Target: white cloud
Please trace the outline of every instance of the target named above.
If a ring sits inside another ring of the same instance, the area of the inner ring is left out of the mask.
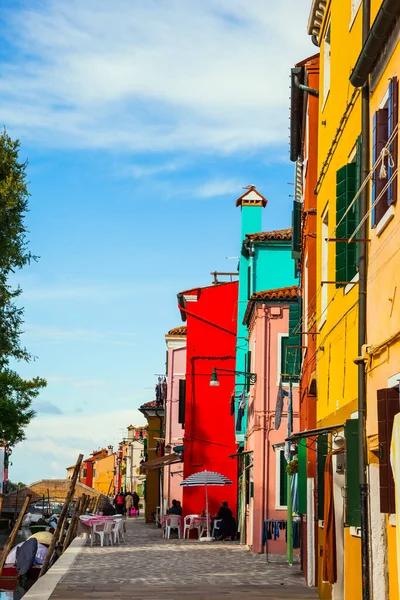
[[[197,188],[194,193],[197,197],[202,198],[210,198],[232,194],[236,194],[240,195],[240,191],[243,187],[243,181],[236,179],[224,179],[220,180],[213,180]]]
[[[74,463],[81,452],[86,456],[96,449],[111,444],[115,446],[120,441],[130,424],[139,425],[145,425],[144,416],[135,409],[101,413],[47,416],[39,416],[32,421],[27,430],[27,440],[14,447],[12,458],[13,463],[10,473],[11,480],[19,480],[29,483],[42,478],[50,477],[61,478],[65,477],[66,467]],[[26,456],[32,456],[36,460],[28,461]]]
[[[126,345],[130,346],[135,345],[135,334],[124,332],[107,332],[83,329],[65,328],[53,326],[37,325],[25,325],[24,338],[38,342],[46,341],[54,343],[65,342],[84,343],[100,343]]]
[[[174,150],[198,149],[225,152],[287,142],[289,68],[314,51],[306,32],[309,0],[283,0],[276,2],[261,0],[164,0],[115,0],[112,4],[105,0],[45,0],[8,13],[8,36],[15,48],[9,63],[3,65],[0,80],[0,106],[3,122],[21,135],[35,139],[35,143],[76,147],[110,148],[123,151]]]

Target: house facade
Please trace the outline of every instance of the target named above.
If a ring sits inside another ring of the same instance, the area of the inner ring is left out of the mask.
[[[284,441],[288,434],[287,422],[289,417],[291,430],[298,431],[299,425],[299,407],[298,386],[296,382],[292,387],[291,407],[289,415],[287,401],[282,408],[279,423],[276,417],[277,411],[277,398],[281,385],[289,391],[290,381],[286,375],[293,370],[290,363],[292,353],[300,355],[300,335],[290,335],[290,322],[293,330],[297,325],[299,320],[298,289],[297,285],[254,293],[248,303],[244,321],[248,329],[249,345],[251,352],[250,368],[257,378],[256,383],[250,387],[248,399],[248,413],[245,450],[248,460],[242,476],[242,488],[247,490],[242,494],[246,505],[244,521],[241,530],[242,541],[248,544],[254,552],[272,554],[284,554],[287,550],[286,538],[288,479],[286,469],[285,445]],[[290,348],[283,343],[290,339]]]
[[[292,246],[292,254],[299,277],[299,291],[302,301],[301,341],[302,349],[301,375],[299,384],[300,404],[300,431],[313,430],[317,427],[316,415],[317,403],[317,362],[316,299],[319,294],[316,283],[317,221],[317,197],[314,192],[318,175],[319,80],[319,62],[320,58],[318,53],[296,64],[291,71],[290,146],[290,158],[295,164],[295,187],[292,224],[293,229]],[[301,516],[301,567],[308,585],[315,586],[317,581],[318,559],[317,542],[318,530],[316,498],[317,482],[317,455],[312,444],[308,442],[301,446],[299,489],[306,501],[301,503],[299,509],[305,512]]]
[[[233,484],[222,488],[209,487],[209,509],[212,514],[216,514],[222,501],[227,501],[235,516],[237,512],[237,468],[236,461],[229,458],[236,450],[234,427],[234,408],[231,401],[235,386],[234,374],[236,362],[235,350],[236,345],[238,287],[237,281],[183,291],[178,296],[179,307],[183,321],[187,327],[186,350],[186,395],[184,421],[184,455],[183,472],[184,479],[196,472],[207,470],[219,472],[231,480]],[[205,509],[205,488],[184,487],[182,498],[183,514],[198,514]],[[210,387],[213,370],[217,369],[219,387]]]
[[[169,331],[165,338],[167,349],[167,368],[168,390],[165,409],[165,448],[173,452],[178,451],[183,452],[184,423],[185,413],[186,383],[186,326],[180,326]],[[180,484],[183,477],[183,463],[173,463],[164,467],[163,504],[164,514],[174,499],[182,502],[182,488]]]

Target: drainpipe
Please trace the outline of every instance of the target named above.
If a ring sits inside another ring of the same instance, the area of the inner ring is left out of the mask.
[[[369,487],[367,479],[366,436],[366,385],[365,362],[361,359],[363,346],[366,342],[367,261],[367,244],[359,243],[359,295],[358,302],[359,306],[358,327],[358,357],[357,363],[358,369],[358,421],[359,445],[358,449],[359,461],[360,504],[361,512],[361,537],[362,559],[362,600],[370,600],[370,568],[369,545]],[[361,158],[362,180],[365,180],[369,173],[370,122],[369,89],[369,81],[368,77],[362,88],[362,151]],[[370,30],[370,0],[363,0],[362,43],[365,44]],[[365,186],[360,198],[360,221],[367,214],[369,198],[369,186]],[[360,239],[367,239],[367,220],[360,229]]]

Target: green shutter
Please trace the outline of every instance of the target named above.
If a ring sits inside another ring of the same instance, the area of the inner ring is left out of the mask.
[[[301,336],[298,332],[301,330],[300,322],[302,314],[301,311],[302,307],[301,300],[299,297],[298,301],[289,305],[289,324],[288,337],[282,339],[281,373],[291,376],[289,377],[281,377],[284,383],[299,377],[300,371],[302,353],[301,348]]]
[[[357,138],[356,151],[356,158],[355,165],[356,163],[355,186],[355,192],[357,193],[361,187],[362,179],[361,151],[362,149],[362,139],[361,135]],[[354,207],[355,215],[355,220],[357,226],[360,221],[360,204],[361,198],[359,197],[355,203]],[[357,268],[359,261],[359,255],[360,243],[355,243],[355,262]],[[359,231],[355,237],[358,239],[360,238]]]
[[[287,474],[286,469],[287,463],[283,451],[280,451],[280,490],[279,488],[280,496],[280,506],[287,506]]]
[[[338,225],[355,196],[356,178],[356,163],[349,163],[337,171],[336,178],[336,238],[341,238],[348,239],[354,232],[356,225],[356,213],[354,205],[342,222]],[[345,242],[336,242],[336,282],[342,282],[351,281],[357,271],[355,243],[349,243]],[[342,287],[339,283],[335,287]]]
[[[302,214],[302,203],[294,200],[293,204],[292,219],[292,258],[296,259],[300,258],[301,254],[301,236]]]
[[[346,509],[345,524],[350,526],[361,527],[360,499],[358,449],[358,419],[351,419],[346,421],[345,428],[346,452],[346,487],[347,491],[346,498]]]
[[[307,438],[302,438],[298,445],[298,514],[307,514],[307,444],[306,446]]]
[[[324,473],[326,458],[328,451],[328,434],[323,434],[318,437],[317,446],[317,491],[318,495],[317,508],[317,512],[318,520],[324,520]]]

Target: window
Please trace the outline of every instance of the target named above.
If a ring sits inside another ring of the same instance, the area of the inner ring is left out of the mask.
[[[299,298],[297,302],[289,305],[289,336],[281,338],[281,363],[282,383],[296,380],[300,376],[301,353],[301,335],[297,332],[300,331],[301,309],[301,302]]]
[[[276,509],[286,509],[287,505],[287,475],[286,468],[287,464],[284,453],[284,447],[276,448],[276,458],[277,462],[276,469]]]
[[[322,284],[321,299],[321,305],[320,328],[326,320],[327,315],[328,297],[328,284],[326,283],[328,280],[328,242],[327,240],[329,236],[328,228],[329,222],[329,215],[328,210],[323,218],[322,225],[322,238],[321,245],[322,243],[321,254],[321,280]]]
[[[351,27],[357,15],[359,8],[361,4],[361,0],[351,0],[351,14],[350,27]]]
[[[323,434],[318,437],[317,446],[317,510],[318,520],[323,521],[324,519],[324,474],[326,458],[328,451],[328,434]]]
[[[398,386],[391,388],[377,390],[378,424],[379,454],[380,503],[380,509],[382,513],[392,514],[396,512],[395,507],[395,488],[390,459],[390,449],[394,418],[396,414],[400,412],[399,391]]]
[[[359,472],[358,449],[359,441],[358,428],[358,419],[348,419],[345,425],[345,433],[346,447],[345,451],[346,463],[346,501],[345,524],[354,527],[361,527],[360,496]]]
[[[323,104],[324,106],[329,93],[330,87],[331,53],[331,25],[329,22],[327,29],[324,40],[324,52],[323,56],[324,68],[323,93]]]
[[[352,281],[358,270],[358,242],[352,242],[348,243],[348,239],[352,236],[359,222],[359,201],[354,202],[347,214],[346,213],[355,196],[357,190],[360,186],[361,172],[361,141],[360,137],[357,141],[356,157],[354,161],[345,165],[336,172],[336,239],[342,238],[344,242],[336,242],[336,288],[341,287]]]
[[[180,379],[179,382],[179,389],[178,412],[178,422],[183,426],[185,422],[186,395],[186,380],[184,379]]]
[[[392,135],[398,123],[398,82],[396,76],[390,82],[387,96],[387,100],[381,108],[373,115],[372,134],[372,159],[373,165],[378,160],[383,149]],[[395,167],[391,167],[391,161],[386,157],[383,162],[387,168],[387,178],[380,178],[380,165],[374,172],[372,183],[372,204],[374,204],[378,197],[382,195],[372,212],[372,223],[375,227],[382,218],[389,207],[397,202],[397,184],[398,180],[396,176],[386,191],[382,194],[383,190],[391,177],[398,164],[398,135],[397,133],[388,148]]]

